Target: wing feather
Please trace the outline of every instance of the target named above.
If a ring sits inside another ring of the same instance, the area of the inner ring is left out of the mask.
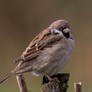
[[[39,53],[42,51],[40,50],[44,50],[44,48],[47,48],[51,46],[57,42],[55,41],[60,41],[58,40],[62,39],[62,36],[61,36],[57,34],[53,34],[52,31],[51,31],[47,29],[43,31],[38,34],[32,41],[29,45],[27,49],[25,50],[21,56],[21,57],[23,60],[24,61],[28,61],[33,59],[39,56]]]

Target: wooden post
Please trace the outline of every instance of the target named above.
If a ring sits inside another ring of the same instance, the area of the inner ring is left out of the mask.
[[[28,92],[25,81],[23,75],[17,75],[16,77],[19,89],[19,92]]]
[[[48,78],[44,77],[43,78],[42,92],[66,92],[68,87],[69,74],[56,74],[58,75],[51,76],[51,79],[53,80],[48,80]]]
[[[74,92],[82,92],[81,86],[82,88],[82,83],[80,82],[78,83],[74,83]]]
[[[42,88],[42,92],[66,92],[68,87],[69,74],[56,74],[58,75],[54,75],[49,78],[44,76],[43,79]],[[18,84],[20,92],[28,92],[25,81],[23,75],[17,75],[16,77]],[[82,92],[81,86],[82,88],[82,83],[80,82],[78,83],[74,83],[74,92]]]

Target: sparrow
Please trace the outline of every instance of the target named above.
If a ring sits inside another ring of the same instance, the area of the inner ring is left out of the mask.
[[[72,36],[72,35],[68,21],[64,20],[57,20],[55,21],[47,28],[41,32],[34,38],[26,49],[22,54],[22,55],[15,60],[16,66],[12,71],[3,78],[0,80],[0,84],[4,82],[7,79],[12,76],[25,73],[26,72],[32,72],[32,74],[38,76],[38,75],[42,75],[49,74],[47,75],[51,76],[58,73],[65,65],[66,64],[68,60],[71,55],[72,51],[74,47],[74,40]]]

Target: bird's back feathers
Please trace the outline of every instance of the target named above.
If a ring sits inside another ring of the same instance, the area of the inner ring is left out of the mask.
[[[16,62],[23,61],[28,61],[33,59],[39,56],[40,51],[44,49],[45,48],[47,48],[55,43],[55,42],[60,40],[61,38],[62,40],[62,36],[56,34],[53,32],[52,34],[52,31],[48,29],[47,29],[43,31],[38,34],[32,41],[26,49],[19,58],[15,60]]]

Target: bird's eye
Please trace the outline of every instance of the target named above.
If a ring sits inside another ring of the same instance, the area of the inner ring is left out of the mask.
[[[67,28],[65,27],[61,27],[57,30],[62,31]]]
[[[57,30],[62,31],[63,29],[63,27],[61,27]]]

